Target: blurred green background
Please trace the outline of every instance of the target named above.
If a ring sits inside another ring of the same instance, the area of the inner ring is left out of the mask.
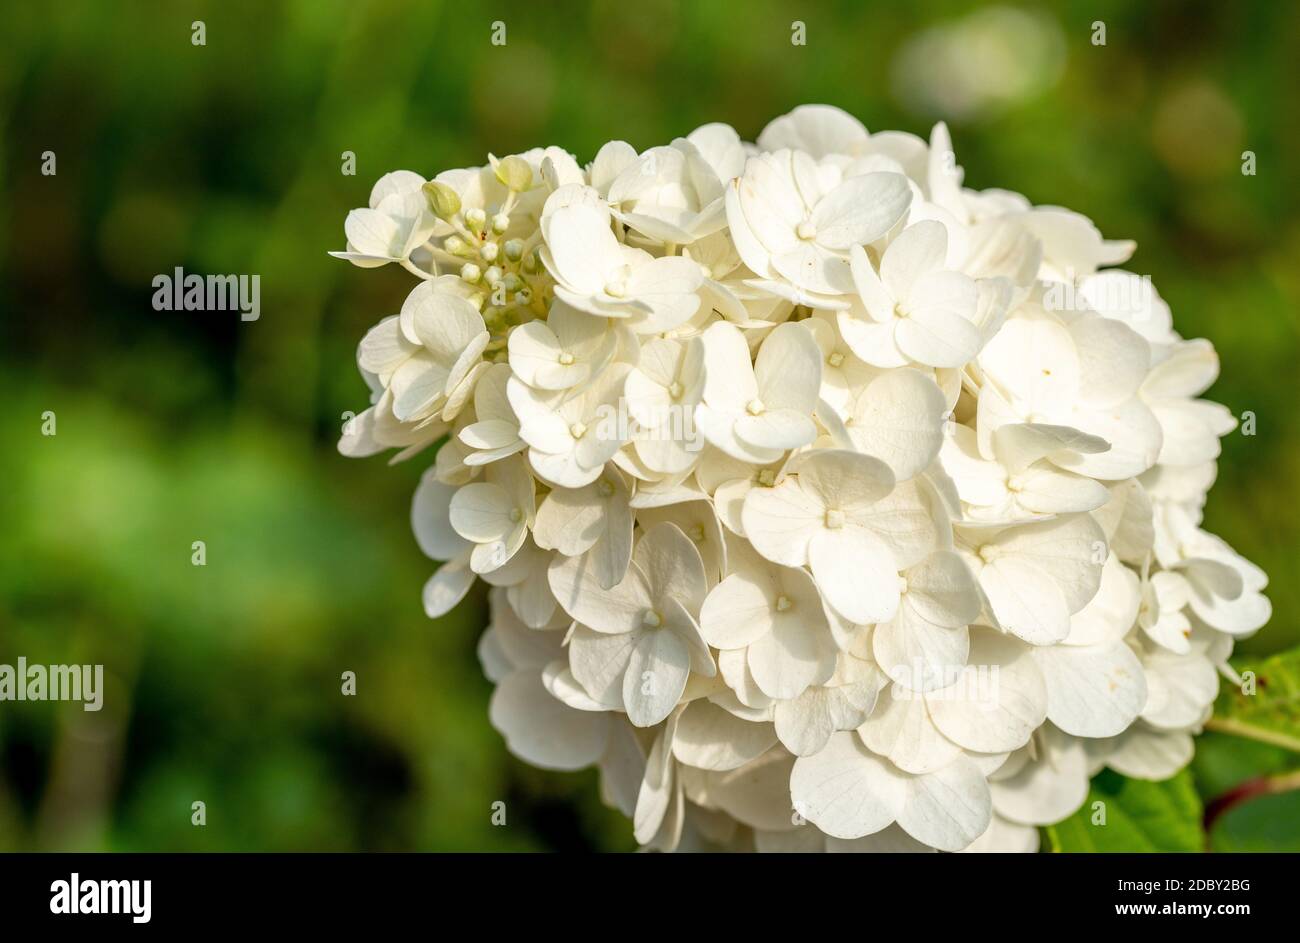
[[[486,719],[489,693],[473,651],[485,616],[481,594],[436,623],[423,616],[418,591],[431,570],[408,532],[408,501],[427,458],[398,466],[342,459],[334,450],[344,411],[366,405],[353,351],[366,328],[397,309],[414,280],[395,266],[367,272],[325,256],[344,245],[342,221],[383,172],[403,167],[426,175],[537,145],[560,144],[587,162],[604,140],[620,136],[642,149],[720,119],[753,140],[766,121],[803,102],[834,103],[876,129],[927,131],[936,117],[948,118],[969,186],[1009,188],[1089,214],[1109,237],[1139,241],[1131,269],[1152,276],[1184,335],[1211,337],[1224,365],[1212,398],[1257,415],[1258,435],[1227,437],[1207,525],[1272,574],[1273,623],[1239,650],[1260,655],[1300,645],[1298,343],[1300,216],[1296,216],[1300,6],[1289,3],[1075,2],[1037,5],[679,0],[475,4],[230,1],[6,4],[0,9],[0,300],[0,662],[103,662],[107,673],[106,709],[94,715],[69,704],[0,704],[0,849],[631,849],[630,826],[597,802],[594,775],[542,774],[512,759]],[[226,312],[154,312],[150,279],[179,265],[194,273],[260,273],[262,318],[249,324]],[[1194,772],[1204,796],[1296,761],[1269,748],[1208,736]],[[1268,846],[1277,814],[1214,837],[1224,847]],[[344,670],[357,672],[357,697],[339,693]],[[193,540],[207,542],[207,566],[191,566]],[[506,22],[506,46],[489,44],[492,20]],[[494,801],[507,801],[508,826],[490,824]],[[190,825],[193,801],[207,803],[207,826]],[[56,412],[57,436],[40,435],[44,411]],[[206,46],[191,45],[192,21],[205,21]],[[40,174],[45,150],[57,154],[57,176]],[[807,46],[791,45],[793,20],[805,23]],[[357,176],[341,174],[343,151],[355,151]],[[1257,154],[1257,175],[1241,174],[1244,150]],[[1106,45],[1093,45],[1095,20],[1105,23]]]

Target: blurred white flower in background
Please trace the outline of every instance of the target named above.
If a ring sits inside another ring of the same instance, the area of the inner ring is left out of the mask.
[[[970,120],[1029,99],[1053,86],[1065,69],[1066,45],[1059,23],[1045,13],[1006,7],[989,7],[919,33],[904,44],[892,64],[892,85],[895,96],[906,108],[920,115],[942,115],[954,121]]]

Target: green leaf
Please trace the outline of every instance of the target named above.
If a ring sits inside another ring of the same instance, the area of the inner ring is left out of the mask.
[[[1201,826],[1202,807],[1190,774],[1185,770],[1163,783],[1127,779],[1107,769],[1094,778],[1087,800],[1071,817],[1046,829],[1049,847],[1056,852],[1197,852],[1204,850],[1205,840]]]
[[[1211,849],[1217,852],[1288,852],[1300,848],[1300,790],[1252,798],[1232,808],[1211,827]]]
[[[1254,693],[1243,693],[1242,686],[1226,684],[1222,685],[1213,716],[1207,723],[1207,729],[1252,739],[1300,752],[1300,649],[1294,649],[1271,657],[1238,665],[1238,670],[1247,682],[1251,682],[1253,673]]]

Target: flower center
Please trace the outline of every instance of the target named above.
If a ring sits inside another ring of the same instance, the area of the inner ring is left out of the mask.
[[[908,593],[909,585],[907,579],[900,575],[898,578],[898,586],[900,595],[904,595]]]
[[[838,529],[843,527],[845,522],[845,516],[843,511],[838,509],[828,509],[825,513],[825,526],[830,529]]]
[[[1024,487],[1025,483],[1024,478],[1020,475],[1012,475],[1007,479],[1006,486],[1009,491],[1014,492],[1020,492]]]
[[[763,413],[766,408],[761,399],[755,398],[750,401],[746,406],[746,409],[749,414],[753,416],[757,416]]]
[[[607,480],[601,479],[597,484],[597,490],[600,496],[607,498],[611,496],[614,492],[614,486]]]
[[[694,542],[699,543],[703,541],[705,537],[705,534],[702,525],[696,524],[689,528],[686,532],[687,536]]]
[[[606,282],[604,289],[605,293],[610,296],[616,298],[622,298],[626,293],[626,282],[622,279],[613,279]]]
[[[522,511],[517,507],[510,508],[509,517],[513,523],[517,523],[521,521],[523,517]]]
[[[643,613],[642,620],[642,624],[648,628],[658,628],[662,626],[663,620],[659,613],[653,610],[647,610]]]
[[[683,392],[683,387],[679,382],[673,381],[668,387],[668,392],[671,398],[676,399],[680,398]]]
[[[758,484],[765,487],[773,487],[775,479],[775,473],[772,469],[764,468],[759,471],[757,477]]]
[[[572,365],[574,362],[574,356],[568,352],[563,352],[559,355],[558,360],[559,364],[564,365]]]
[[[999,548],[992,544],[987,544],[979,548],[978,555],[985,563],[991,563],[997,557]]]
[[[779,594],[775,601],[775,609],[779,612],[784,612],[789,610],[793,604],[791,600],[784,594]]]
[[[814,239],[817,233],[815,226],[810,221],[804,221],[799,223],[796,229],[796,234],[798,238],[805,241]]]
[[[843,354],[838,352],[833,352],[828,356],[827,361],[830,366],[836,368],[842,365],[844,358]]]
[[[570,434],[575,439],[581,439],[585,434],[587,430],[587,426],[581,422],[575,422],[570,427]]]

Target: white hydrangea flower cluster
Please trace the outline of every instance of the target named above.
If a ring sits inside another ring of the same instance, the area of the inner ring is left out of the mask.
[[[425,179],[406,170],[386,175],[346,221],[347,259],[365,268],[395,261],[421,279],[401,308],[366,335],[357,355],[373,404],[348,426],[339,449],[355,457],[399,448],[395,462],[442,442],[414,497],[412,523],[422,551],[441,564],[423,590],[428,615],[447,613],[480,575],[490,586],[492,621],[479,650],[494,689],[490,718],[517,756],[549,770],[599,766],[605,799],[631,817],[638,842],[659,849],[1032,851],[1038,828],[1075,812],[1103,765],[1130,777],[1165,779],[1188,762],[1234,642],[1269,619],[1265,574],[1199,526],[1230,412],[1198,397],[1216,378],[1219,363],[1208,341],[1182,339],[1148,280],[1118,269],[1135,246],[1104,239],[1087,218],[1004,190],[966,190],[943,124],[926,141],[902,132],[873,133],[834,107],[805,105],[769,124],[753,146],[719,123],[642,153],[620,140],[604,145],[587,168],[554,146]]]

